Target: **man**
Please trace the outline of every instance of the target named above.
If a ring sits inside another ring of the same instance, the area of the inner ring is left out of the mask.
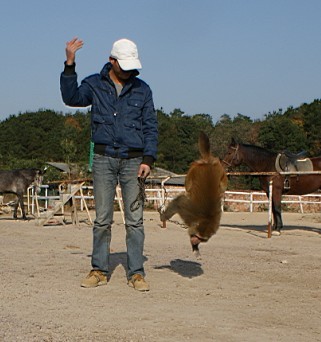
[[[143,203],[140,199],[134,209],[132,205],[139,198],[140,180],[146,178],[150,172],[151,165],[156,160],[158,134],[157,127],[157,120],[151,90],[145,82],[136,77],[140,74],[137,70],[142,68],[135,43],[127,39],[120,39],[113,44],[109,59],[99,74],[92,75],[84,79],[79,87],[75,70],[75,61],[76,53],[83,45],[83,41],[75,38],[66,43],[66,56],[65,67],[60,79],[61,92],[64,103],[69,106],[82,107],[91,106],[91,126],[92,134],[91,138],[94,143],[93,174],[96,215],[93,230],[93,249],[91,263],[93,268],[81,284],[82,287],[89,288],[107,284],[110,276],[109,261],[113,216],[114,199],[117,184],[120,184],[124,206],[126,235],[127,257],[127,275],[128,285],[140,291],[149,291],[149,286],[145,279],[145,273],[143,265],[144,234],[143,217]]]

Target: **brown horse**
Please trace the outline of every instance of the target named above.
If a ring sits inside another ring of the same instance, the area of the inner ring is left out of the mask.
[[[316,174],[294,175],[286,176],[278,173],[275,175],[269,175],[259,176],[260,183],[262,188],[269,198],[269,182],[272,178],[273,183],[272,194],[272,209],[274,222],[273,223],[273,229],[280,232],[283,227],[281,212],[281,204],[282,194],[295,195],[302,195],[312,193],[320,189],[321,189],[321,174]],[[228,148],[228,151],[222,162],[227,167],[234,167],[243,164],[247,165],[252,172],[277,172],[275,164],[278,153],[275,153],[258,146],[238,143],[236,143],[233,138],[232,141]],[[313,166],[313,171],[321,171],[321,157],[310,158]],[[288,186],[285,187],[285,181]]]

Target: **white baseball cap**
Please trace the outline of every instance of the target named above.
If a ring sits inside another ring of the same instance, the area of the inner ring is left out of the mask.
[[[141,69],[142,67],[141,63],[138,57],[138,52],[136,44],[130,40],[126,39],[121,39],[114,42],[110,55],[113,58],[117,59],[118,62],[121,68],[122,69],[126,71],[138,69]]]

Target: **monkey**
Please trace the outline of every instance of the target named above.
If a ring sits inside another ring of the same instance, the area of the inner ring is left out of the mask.
[[[219,228],[222,212],[221,205],[221,201],[227,186],[227,176],[223,167],[220,162],[219,158],[214,157],[210,151],[210,142],[208,137],[204,132],[200,132],[198,142],[198,146],[200,154],[200,159],[193,162],[190,166],[185,179],[185,193],[177,196],[170,202],[164,211],[160,213],[160,220],[163,222],[170,219],[174,214],[178,213],[187,226],[193,253],[196,257],[200,257],[199,246],[200,242],[206,242],[216,233]]]

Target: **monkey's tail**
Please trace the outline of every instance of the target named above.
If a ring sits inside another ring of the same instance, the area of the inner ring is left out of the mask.
[[[199,137],[198,145],[201,156],[203,159],[207,160],[209,159],[211,155],[210,148],[210,142],[208,136],[202,131],[201,130]]]

